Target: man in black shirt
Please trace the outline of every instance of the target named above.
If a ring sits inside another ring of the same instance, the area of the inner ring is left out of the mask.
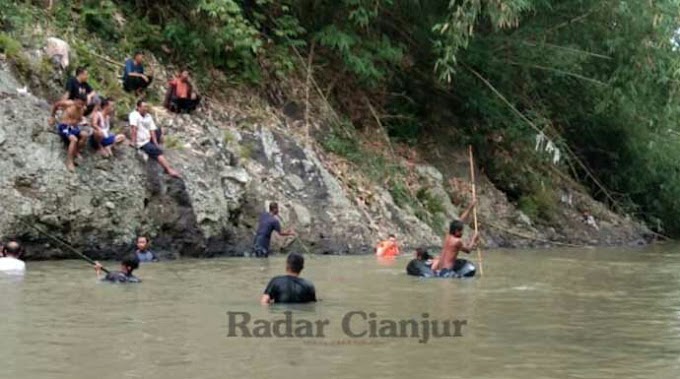
[[[63,100],[70,100],[81,101],[85,107],[84,116],[88,116],[93,110],[96,104],[96,93],[92,88],[87,81],[88,79],[88,72],[86,68],[82,67],[77,67],[74,77],[69,78],[66,85],[66,92],[63,97]]]
[[[124,257],[121,262],[121,271],[115,271],[107,273],[105,277],[101,278],[102,265],[98,262],[95,262],[95,268],[97,276],[100,280],[115,283],[139,283],[142,281],[131,273],[139,267],[139,260],[133,253]]]
[[[312,283],[298,276],[304,267],[304,259],[302,255],[295,253],[291,253],[287,258],[286,271],[286,275],[279,276],[272,278],[265,289],[261,299],[261,304],[282,303],[300,303],[317,302],[316,298],[315,289]]]

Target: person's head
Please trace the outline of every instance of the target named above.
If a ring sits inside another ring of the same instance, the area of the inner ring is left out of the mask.
[[[140,64],[143,62],[144,58],[144,52],[140,51],[136,51],[134,54],[133,60],[134,60],[136,64]]]
[[[388,237],[388,241],[393,242],[391,243],[396,243],[397,240],[395,235],[394,234],[390,234]]]
[[[290,253],[287,258],[286,267],[286,271],[292,274],[298,275],[302,271],[304,267],[304,258],[301,254],[295,253]]]
[[[18,258],[21,252],[21,248],[20,244],[16,241],[15,240],[11,240],[4,246],[3,251],[4,256],[9,257]]]
[[[148,105],[146,101],[142,99],[141,99],[137,101],[136,106],[137,111],[141,114],[144,115],[147,113],[148,109]]]
[[[449,234],[459,238],[462,237],[463,233],[464,225],[461,220],[455,220],[450,223],[449,232]]]
[[[179,78],[185,81],[189,79],[190,75],[189,70],[185,69],[181,71],[179,76],[181,77]]]
[[[136,246],[138,250],[142,251],[146,250],[149,246],[149,239],[145,236],[138,236],[136,240]]]
[[[77,67],[75,72],[75,76],[78,81],[82,83],[82,82],[86,82],[88,79],[88,72],[86,68],[81,66],[82,67]]]
[[[416,259],[419,260],[425,261],[430,259],[432,258],[429,254],[425,248],[422,248],[420,247],[416,249]]]
[[[279,208],[277,203],[275,202],[273,202],[269,204],[269,212],[273,215],[278,215],[279,211]]]
[[[134,254],[129,254],[124,257],[121,261],[121,270],[129,275],[132,274],[133,271],[139,267],[139,261],[138,257]]]
[[[111,114],[114,110],[114,108],[115,104],[113,99],[109,98],[106,98],[101,100],[100,106],[102,111],[106,114]]]

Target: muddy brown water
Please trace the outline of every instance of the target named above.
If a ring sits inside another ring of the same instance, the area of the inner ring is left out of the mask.
[[[680,367],[680,246],[670,245],[639,249],[599,249],[490,251],[485,254],[485,277],[468,280],[425,280],[405,276],[406,256],[391,262],[377,262],[374,257],[308,257],[303,275],[315,283],[321,303],[300,307],[261,307],[257,301],[269,278],[283,272],[284,258],[183,260],[143,265],[137,274],[145,281],[140,285],[111,285],[97,282],[91,269],[82,261],[30,262],[24,279],[0,276],[0,378],[28,379],[43,378],[143,378],[148,379],[233,378],[678,378]],[[242,337],[243,329],[235,326],[231,338],[228,311],[240,323],[245,312],[250,316],[249,333],[257,320],[260,325],[285,318],[288,311],[294,327],[326,322],[322,337]],[[430,337],[426,343],[410,334],[391,336],[390,319],[401,329],[401,320],[415,320],[418,325],[458,321],[460,336]],[[376,337],[370,337],[371,321],[377,322]],[[382,338],[377,328],[387,325]]]

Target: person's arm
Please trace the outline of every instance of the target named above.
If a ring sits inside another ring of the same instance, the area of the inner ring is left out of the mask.
[[[274,283],[274,278],[272,278],[266,287],[260,300],[261,305],[268,305],[274,303],[274,297],[273,295],[276,290],[276,287]]]
[[[102,121],[102,117],[100,113],[99,112],[95,112],[92,117],[92,126],[95,131],[99,132],[101,131],[100,122]]]
[[[310,301],[313,302],[317,302],[316,294],[315,292],[315,288],[314,286],[310,284],[311,288],[310,289]]]
[[[129,124],[131,129],[130,134],[130,146],[137,147],[137,136],[138,118],[135,113],[131,113],[129,117]]]
[[[263,305],[268,305],[273,303],[273,298],[272,300],[268,294],[263,294],[261,298],[260,303]]]
[[[160,146],[158,142],[157,137],[155,132],[157,129],[157,127],[154,122],[152,118],[151,120],[151,124],[149,129],[151,137],[151,140],[155,145]]]
[[[95,261],[95,263],[94,268],[96,273],[97,279],[101,280],[102,278],[102,270],[103,266],[97,261]]]
[[[136,72],[134,72],[134,63],[132,59],[128,59],[125,63],[125,74],[129,77],[139,77],[143,78],[148,81],[144,75]]]
[[[376,249],[376,256],[380,257],[384,255],[385,250],[386,250],[383,243],[381,243],[383,242],[379,243]]]
[[[62,96],[60,100],[66,101],[64,100],[69,100],[70,93],[72,92],[72,89],[75,84],[73,78],[69,78],[67,81],[65,88],[66,91]]]
[[[273,230],[277,232],[279,236],[285,237],[290,236],[294,236],[296,235],[295,231],[291,228],[292,229],[283,230],[282,232],[280,223],[277,219],[277,222]]]
[[[463,242],[459,241],[460,250],[468,254],[476,248],[479,238],[479,234],[475,233],[472,238],[468,243],[469,244],[463,244]]]
[[[477,199],[476,198],[473,202],[472,201],[463,213],[462,213],[460,217],[460,221],[464,223],[467,223],[467,218],[468,218],[470,213],[474,207],[477,203]]]

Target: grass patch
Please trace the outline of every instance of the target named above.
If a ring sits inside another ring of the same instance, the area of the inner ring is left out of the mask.
[[[185,148],[184,147],[180,141],[176,136],[165,136],[164,139],[164,144],[167,149],[178,150],[182,150]]]
[[[247,160],[252,158],[255,149],[252,143],[244,143],[239,146],[239,157],[243,160]]]
[[[529,195],[523,196],[520,198],[517,205],[519,209],[531,219],[533,220],[542,221],[549,223],[554,223],[558,218],[558,207],[557,200],[554,193],[544,188],[542,188],[537,191]]]

